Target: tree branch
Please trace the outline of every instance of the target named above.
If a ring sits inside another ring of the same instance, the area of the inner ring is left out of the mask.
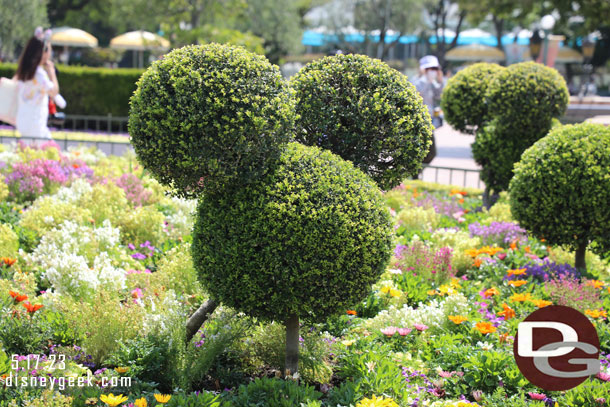
[[[210,314],[213,313],[219,304],[213,299],[209,299],[200,306],[193,314],[188,320],[186,326],[186,342],[188,343],[197,332],[199,329],[205,322]]]

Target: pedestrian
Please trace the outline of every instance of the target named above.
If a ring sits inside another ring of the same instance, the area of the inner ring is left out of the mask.
[[[59,92],[59,86],[54,65],[51,59],[50,30],[43,31],[39,26],[28,42],[20,57],[17,71],[14,78],[18,81],[18,102],[16,122],[16,128],[22,136],[38,138],[51,139],[51,134],[47,126],[49,97],[54,98]]]
[[[420,58],[420,74],[414,82],[417,90],[423,98],[423,102],[427,107],[431,117],[435,129],[442,125],[442,117],[440,113],[440,99],[445,83],[444,76],[437,57],[430,55]],[[436,155],[435,139],[433,135],[432,145],[428,154],[425,158],[423,162],[428,165]]]

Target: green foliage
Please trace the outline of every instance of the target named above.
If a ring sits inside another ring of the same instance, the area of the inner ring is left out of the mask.
[[[513,175],[513,166],[520,158],[522,153],[537,140],[545,136],[554,124],[554,119],[562,116],[567,106],[569,95],[565,81],[561,75],[555,70],[533,62],[525,62],[512,65],[496,73],[489,83],[485,99],[488,109],[491,114],[490,121],[478,131],[472,148],[474,160],[483,167],[481,178],[489,189],[497,192],[506,190]]]
[[[608,396],[610,389],[610,384],[606,382],[602,382],[592,379],[570,390],[566,391],[564,398],[565,405],[572,407],[606,406],[607,406]],[[604,402],[600,404],[599,400],[604,400]]]
[[[300,386],[295,381],[263,378],[258,378],[247,385],[241,385],[237,391],[237,393],[231,400],[233,406],[238,407],[254,407],[258,406],[263,407],[291,407],[298,406],[302,403],[318,400],[321,396],[321,393],[315,391],[313,387],[307,386]]]
[[[209,24],[207,24],[201,27],[201,37],[202,43],[217,43],[242,47],[251,52],[258,54],[264,54],[265,50],[263,46],[264,42],[263,38],[259,37],[250,33],[244,33],[237,30],[219,27]]]
[[[142,73],[141,69],[119,69],[66,66],[58,66],[58,81],[61,87],[62,96],[68,101],[67,108],[63,111],[67,114],[92,115],[111,115],[124,117],[128,116],[129,106],[129,99],[136,88],[136,82]],[[0,76],[12,77],[16,70],[16,64],[0,64]]]
[[[443,92],[441,100],[441,105],[446,121],[454,128],[459,131],[472,134],[489,118],[490,114],[485,98],[486,93],[493,75],[503,70],[505,68],[497,64],[485,63],[477,63],[462,70],[448,80]]]
[[[428,111],[414,87],[405,76],[380,61],[361,55],[338,55],[313,61],[302,69],[291,79],[290,84],[296,90],[297,105],[296,140],[307,145],[319,146],[353,162],[355,166],[371,176],[385,191],[397,185],[406,177],[417,174],[432,142],[432,127]]]
[[[262,179],[243,188],[201,196],[193,235],[193,262],[207,291],[215,298],[236,309],[260,318],[282,321],[286,316],[295,315],[304,320],[321,321],[330,315],[343,312],[366,296],[371,286],[382,273],[389,259],[392,242],[392,225],[378,188],[370,179],[347,162],[327,151],[291,143],[272,172]]]
[[[479,389],[485,392],[491,392],[498,387],[500,381],[506,381],[507,374],[510,366],[514,364],[512,355],[510,353],[498,351],[486,351],[479,352],[471,356],[467,362],[463,364],[463,369],[465,370],[464,379],[470,388]],[[527,381],[523,378],[520,383],[521,387],[527,384]],[[515,390],[514,386],[511,390]]]
[[[149,241],[152,245],[156,246],[163,242],[163,222],[166,217],[153,206],[143,206],[130,211],[124,211],[118,225],[121,230],[121,238],[124,243],[132,243],[138,247],[144,242]]]
[[[294,115],[291,95],[278,70],[262,56],[251,53],[242,48],[212,44],[200,46],[189,46],[172,51],[161,60],[156,62],[142,75],[131,101],[129,129],[133,145],[140,161],[162,184],[177,188],[177,194],[194,197],[202,187],[221,186],[225,183],[258,179],[281,152],[281,145],[288,141]]]
[[[163,406],[172,407],[230,407],[231,404],[222,400],[220,396],[204,391],[197,394],[193,393],[187,395],[177,394],[172,395],[170,401]]]
[[[0,54],[10,58],[14,56],[14,50],[17,45],[25,46],[26,43],[33,34],[36,27],[44,25],[47,21],[46,1],[38,0],[25,0],[17,2],[10,0],[0,0],[0,10],[3,10],[0,14],[0,37],[2,40],[0,43]]]
[[[31,315],[19,304],[13,305],[12,299],[3,293],[0,302],[2,313],[0,320],[0,342],[7,354],[20,354],[24,355],[37,353],[47,345],[47,340],[51,339],[51,332],[44,318],[41,316],[44,311],[39,311]]]
[[[0,257],[6,257],[15,258],[17,254],[19,246],[19,239],[18,235],[14,231],[10,224],[4,224],[3,222],[0,226]]]
[[[574,248],[593,241],[603,244],[610,242],[610,162],[610,129],[601,125],[587,124],[565,126],[554,129],[549,135],[536,143],[524,153],[522,159],[515,167],[515,175],[510,185],[510,201],[512,214],[526,229],[537,237],[544,238],[551,244],[564,245]]]

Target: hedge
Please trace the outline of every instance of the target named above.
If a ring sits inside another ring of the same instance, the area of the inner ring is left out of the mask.
[[[58,65],[58,79],[61,93],[67,102],[67,108],[62,111],[67,114],[90,115],[110,115],[122,117],[127,117],[129,110],[129,100],[136,88],[136,82],[144,71],[140,69],[118,69],[66,66]],[[0,77],[12,77],[16,70],[16,64],[0,64]]]

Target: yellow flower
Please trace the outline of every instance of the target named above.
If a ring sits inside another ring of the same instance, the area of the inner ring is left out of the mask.
[[[110,407],[115,407],[123,403],[128,400],[128,398],[122,395],[118,395],[116,396],[111,393],[108,395],[102,395],[100,396],[100,400]]]
[[[449,319],[453,322],[458,325],[468,320],[468,318],[460,315],[456,315],[458,316],[448,316],[448,320]]]
[[[519,287],[523,285],[527,284],[528,281],[526,280],[511,280],[513,281],[509,281],[508,284],[509,285],[516,287]]]
[[[120,374],[126,373],[129,369],[129,367],[117,367],[116,366],[115,371]]]
[[[97,405],[98,400],[96,399],[98,398],[89,398],[85,400],[85,405]]]
[[[477,249],[469,249],[465,250],[465,253],[473,258],[478,256],[479,254],[479,250]]]
[[[527,294],[516,294],[512,295],[509,299],[514,302],[520,302],[529,301],[531,298],[531,294],[529,293],[525,293]]]
[[[585,314],[593,318],[607,317],[607,312],[604,310],[593,310],[587,309],[586,311],[585,309]]]
[[[491,333],[495,332],[498,329],[490,323],[488,322],[480,322],[475,325],[475,329],[477,329],[480,333],[485,334]]]
[[[148,405],[147,401],[145,398],[142,398],[135,400],[134,405],[136,407],[147,407]]]
[[[171,397],[171,395],[163,394],[154,394],[156,401],[163,404],[168,403]]]
[[[507,270],[507,276],[510,277],[514,275],[515,276],[526,274],[526,268],[522,268],[520,269],[513,269]]]
[[[355,340],[343,340],[341,343],[344,345],[349,347],[350,346],[354,344]]]
[[[429,295],[435,295],[437,292],[434,290],[428,290],[427,293]]]
[[[371,399],[365,398],[360,401],[355,407],[398,407],[398,404],[394,400],[390,398],[385,398],[383,397],[377,398],[374,394]]]
[[[383,287],[382,287],[380,291],[385,294],[389,293],[391,288],[390,286],[385,286]]]
[[[390,293],[389,291],[390,296],[395,297],[400,297],[402,293],[400,290],[392,289],[390,289]]]
[[[452,278],[450,282],[450,286],[454,289],[457,290],[462,287],[461,286],[459,282],[459,279],[455,278]]]
[[[439,295],[443,296],[453,292],[453,290],[447,285],[441,285],[439,288]]]
[[[529,301],[534,304],[536,307],[541,308],[551,305],[552,305],[552,302],[550,301],[535,299],[533,299]]]

